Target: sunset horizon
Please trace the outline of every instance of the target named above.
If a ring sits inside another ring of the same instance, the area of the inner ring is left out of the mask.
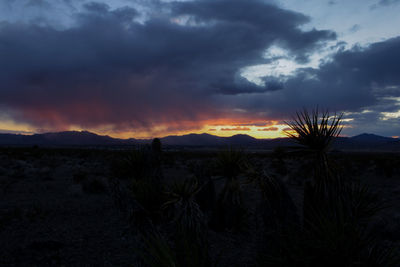
[[[0,266],[231,267],[235,266],[276,267],[400,266],[400,0],[0,0],[0,244]]]
[[[287,138],[291,138],[285,133],[289,130],[286,125],[275,125],[270,127],[278,128],[280,130],[272,130],[273,134],[268,135],[263,133],[265,131],[270,132],[270,130],[264,130],[265,128],[254,129],[246,130],[230,130],[238,127],[236,126],[228,125],[226,126],[221,126],[217,127],[222,130],[213,130],[216,128],[212,128],[207,131],[174,132],[168,134],[162,135],[136,135],[128,133],[119,134],[95,131],[96,130],[74,129],[75,128],[61,130],[57,131],[52,131],[32,132],[26,131],[10,130],[0,129],[0,134],[18,134],[23,135],[46,134],[50,133],[73,132],[87,132],[102,136],[108,136],[113,138],[122,139],[137,139],[150,140],[156,138],[163,138],[171,136],[183,136],[193,134],[199,135],[204,134],[212,135],[218,137],[232,137],[238,135],[246,135],[258,139],[266,139]],[[380,136],[376,134],[368,132],[362,132],[352,135],[340,134],[339,137],[351,137],[360,135],[365,134],[375,135]],[[385,137],[396,138],[400,138],[400,136],[382,136]]]

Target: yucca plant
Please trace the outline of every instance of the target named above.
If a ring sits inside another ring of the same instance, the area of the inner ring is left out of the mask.
[[[151,145],[152,149],[153,152],[157,153],[161,153],[162,151],[162,147],[161,140],[158,138],[154,138],[152,141]]]
[[[301,112],[296,112],[296,115],[292,121],[286,123],[292,131],[286,131],[286,134],[302,147],[303,151],[310,154],[314,157],[315,172],[314,177],[316,179],[324,179],[322,178],[330,179],[335,174],[328,159],[327,154],[331,147],[334,141],[339,135],[343,127],[341,124],[343,114],[338,115],[335,113],[332,117],[328,111],[319,112],[318,107],[310,112],[305,109]]]
[[[153,267],[177,267],[177,260],[175,255],[174,250],[168,242],[162,235],[157,232],[150,232],[141,235],[141,239],[143,246],[142,248],[136,248],[135,251],[139,258],[146,266]]]
[[[346,225],[333,223],[331,218],[318,214],[319,220],[309,228],[300,229],[295,227],[289,227],[278,231],[276,235],[269,238],[268,241],[273,243],[264,252],[259,255],[258,262],[258,266],[300,267],[321,266],[334,267],[338,266],[355,267],[367,266],[386,267],[394,267],[400,264],[398,251],[393,248],[382,246],[376,238],[371,232],[363,230],[352,224]]]
[[[207,162],[198,163],[194,165],[191,171],[196,179],[202,184],[201,189],[196,195],[196,201],[199,205],[202,211],[207,215],[210,213],[215,206],[216,202],[216,194],[215,185],[214,181],[211,176],[212,176],[211,172],[212,172],[214,162],[206,161]]]
[[[142,237],[145,247],[138,251],[139,256],[148,266],[167,267],[184,267],[188,266],[201,267],[217,266],[212,263],[209,252],[205,219],[198,205],[194,200],[201,188],[196,178],[186,178],[188,179],[174,181],[168,188],[165,195],[167,199],[162,206],[163,209],[168,210],[172,213],[172,223],[175,228],[170,243],[167,238],[161,235],[157,231],[147,232]]]
[[[217,261],[213,262],[209,256],[208,247],[194,241],[189,237],[185,235],[181,236],[173,242],[168,242],[166,238],[160,234],[155,232],[151,232],[142,236],[144,247],[141,249],[136,249],[136,252],[141,260],[146,266],[153,267],[215,267],[219,265]]]
[[[285,184],[278,178],[267,174],[263,171],[257,170],[249,164],[247,173],[248,177],[248,183],[254,183],[260,191],[262,198],[262,218],[264,222],[264,226],[269,229],[266,231],[275,231],[279,228],[284,228],[290,225],[299,224],[299,220],[296,207],[291,197]]]
[[[189,178],[182,181],[175,181],[169,188],[166,194],[168,200],[163,204],[163,208],[172,211],[174,223],[177,225],[177,234],[185,233],[191,235],[198,240],[203,239],[205,234],[205,219],[203,214],[195,200],[196,195],[202,189],[196,178]]]
[[[247,162],[246,156],[242,150],[237,149],[230,147],[227,149],[222,151],[218,154],[217,161],[217,168],[225,179],[225,184],[219,198],[219,201],[227,201],[233,204],[237,205],[241,205],[242,201],[242,194],[240,186],[240,182],[238,178],[239,174],[244,170]]]
[[[303,207],[305,213],[303,225],[291,224],[278,228],[267,236],[269,244],[260,256],[259,261],[259,266],[297,266],[301,267],[316,266],[358,266],[399,266],[400,262],[399,254],[396,248],[383,246],[377,234],[371,228],[371,223],[375,217],[384,207],[384,203],[378,199],[376,194],[372,193],[367,187],[356,184],[347,184],[341,193],[333,193],[327,198],[321,198],[320,194],[315,193],[314,188],[306,186],[305,193],[309,199],[305,200]],[[277,185],[272,185],[272,190],[268,190],[271,197],[281,190],[276,189]]]
[[[219,152],[217,156],[216,166],[221,175],[228,179],[232,179],[235,178],[243,171],[245,162],[246,162],[246,156],[242,149],[235,149],[235,148],[231,146]]]
[[[342,129],[341,122],[343,114],[330,116],[329,111],[324,111],[320,114],[317,107],[315,110],[311,111],[311,115],[305,108],[302,112],[296,112],[296,116],[292,122],[286,122],[294,133],[288,131],[287,135],[295,140],[299,144],[317,153],[326,153],[330,148],[334,140],[340,133]]]
[[[211,226],[216,230],[222,230],[227,228],[233,230],[245,229],[245,220],[247,212],[243,205],[243,201],[241,183],[238,177],[245,169],[245,167],[247,160],[244,151],[230,147],[222,151],[218,154],[216,166],[225,181],[223,188],[218,197],[211,221]]]
[[[311,114],[306,110],[297,114],[295,121],[288,124],[294,132],[287,134],[303,147],[304,152],[311,153],[314,157],[314,176],[313,183],[307,182],[304,189],[303,216],[303,222],[300,228],[296,227],[281,228],[278,232],[270,251],[265,254],[261,265],[274,266],[370,266],[368,261],[374,262],[375,266],[397,266],[399,257],[395,249],[382,247],[376,234],[371,229],[371,222],[375,217],[386,205],[365,186],[341,178],[338,172],[332,169],[327,154],[334,140],[339,134],[341,130],[341,115],[331,117],[328,112],[319,113],[317,108]],[[280,190],[276,184],[270,182],[267,192],[272,199],[280,199],[276,195]]]

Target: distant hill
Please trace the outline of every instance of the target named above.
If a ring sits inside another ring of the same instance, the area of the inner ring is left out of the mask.
[[[386,137],[381,136],[373,134],[364,133],[353,137],[351,137],[351,140],[359,142],[378,143],[382,143],[394,141],[394,138]]]
[[[113,138],[109,136],[105,136],[99,135],[86,131],[65,131],[63,132],[47,133],[30,135],[8,134],[0,134],[0,145],[30,145],[53,146],[94,146],[121,145],[136,144],[136,141],[133,139],[126,140]]]
[[[162,143],[167,145],[182,146],[222,146],[226,145],[247,146],[253,146],[259,144],[260,140],[247,135],[240,134],[229,137],[220,137],[203,133],[205,134],[191,134],[180,136],[168,136],[161,139]]]
[[[44,146],[119,146],[136,145],[150,143],[151,139],[145,139],[141,140],[132,138],[128,139],[120,139],[107,136],[98,135],[87,131],[67,131],[63,132],[47,133],[30,135],[10,134],[0,134],[0,145],[5,146],[31,146],[35,145]],[[247,135],[241,134],[228,137],[220,137],[204,133],[205,134],[190,134],[179,136],[169,136],[161,138],[162,144],[168,146],[203,147],[207,147],[226,146],[230,145],[253,148],[268,149],[272,149],[279,146],[284,146],[284,147],[296,145],[291,139],[287,138],[265,139],[257,139]],[[334,149],[344,150],[381,151],[400,151],[400,139],[387,137],[364,133],[353,137],[339,137],[334,144]]]

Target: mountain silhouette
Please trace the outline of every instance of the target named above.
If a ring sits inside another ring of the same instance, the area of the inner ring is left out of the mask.
[[[122,139],[105,136],[86,131],[65,131],[63,132],[58,132],[28,135],[14,134],[0,134],[0,145],[5,146],[31,146],[35,145],[42,146],[128,146],[144,144],[149,144],[152,139]],[[160,138],[163,145],[168,146],[206,147],[227,146],[231,145],[244,147],[266,149],[272,149],[279,146],[292,146],[296,144],[289,138],[261,139],[257,139],[248,135],[240,134],[229,137],[220,137],[204,133],[202,134],[190,134],[179,136],[168,136]],[[345,150],[390,151],[400,151],[400,139],[364,133],[353,137],[339,137],[334,144],[334,149]]]
[[[119,139],[108,136],[97,135],[97,134],[86,131],[63,131],[65,132],[60,132],[37,134],[30,135],[8,134],[0,134],[0,145],[31,145],[54,146],[85,146],[108,145],[121,145],[136,144],[136,141],[131,139],[127,140]]]
[[[351,139],[359,142],[370,142],[374,143],[389,142],[394,141],[393,138],[381,136],[373,134],[364,133],[353,137],[351,137]]]

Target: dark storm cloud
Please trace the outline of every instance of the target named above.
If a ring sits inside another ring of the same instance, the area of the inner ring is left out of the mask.
[[[346,126],[351,128],[345,128],[344,130],[345,134],[351,135],[361,134],[360,129],[362,129],[362,132],[368,133],[372,133],[385,136],[399,136],[400,132],[400,123],[399,118],[387,118],[383,117],[381,113],[376,111],[368,111],[368,112],[352,114],[348,115],[349,118],[350,116],[353,120],[343,124]]]
[[[155,1],[150,2],[165,12],[142,22],[135,20],[141,13],[130,7],[113,9],[103,3],[95,2],[84,4],[84,11],[74,13],[74,26],[61,29],[36,24],[1,22],[0,27],[0,103],[14,119],[27,122],[40,127],[62,127],[70,125],[79,125],[83,127],[93,127],[105,124],[112,124],[119,130],[123,128],[151,127],[164,122],[178,128],[186,123],[232,116],[235,108],[232,102],[223,100],[226,95],[234,97],[244,94],[248,95],[282,91],[282,84],[270,81],[264,86],[257,86],[240,77],[240,69],[245,66],[267,62],[261,55],[272,43],[285,47],[298,61],[305,62],[312,50],[320,48],[324,41],[335,38],[335,33],[328,31],[303,31],[298,28],[309,20],[306,16],[259,1],[218,0],[213,1],[176,2],[165,4]]]
[[[265,95],[242,97],[240,102],[230,99],[241,108],[255,113],[259,112],[274,117],[286,117],[291,113],[304,107],[310,108],[317,106],[328,108],[332,111],[360,112],[368,108],[374,116],[370,116],[368,120],[361,120],[366,116],[363,112],[361,117],[356,116],[351,124],[358,125],[360,129],[372,128],[366,124],[384,125],[388,127],[379,129],[379,132],[392,132],[400,123],[400,118],[385,120],[381,112],[396,112],[400,110],[400,101],[395,98],[400,96],[400,37],[373,44],[366,48],[355,47],[350,50],[343,50],[334,55],[330,62],[321,65],[319,69],[302,69],[284,83],[284,89]],[[357,131],[355,126],[353,130],[349,128],[348,132]],[[390,122],[397,126],[391,127]]]
[[[277,8],[273,4],[268,4],[262,1],[252,0],[248,1],[236,0],[201,0],[203,1],[183,2],[177,2],[172,5],[173,11],[177,14],[193,16],[192,18],[195,23],[210,23],[214,26],[216,30],[220,29],[220,33],[230,37],[225,39],[225,43],[244,42],[248,45],[235,47],[234,49],[248,47],[254,51],[249,51],[249,56],[258,58],[263,49],[270,43],[274,41],[278,42],[295,55],[297,59],[303,62],[307,60],[308,53],[318,48],[319,41],[323,41],[336,38],[336,35],[330,31],[319,31],[314,29],[305,33],[297,27],[310,21],[309,18],[302,14]],[[234,51],[241,54],[245,51]],[[232,34],[232,30],[237,31],[236,34]],[[213,22],[218,26],[217,28]]]

